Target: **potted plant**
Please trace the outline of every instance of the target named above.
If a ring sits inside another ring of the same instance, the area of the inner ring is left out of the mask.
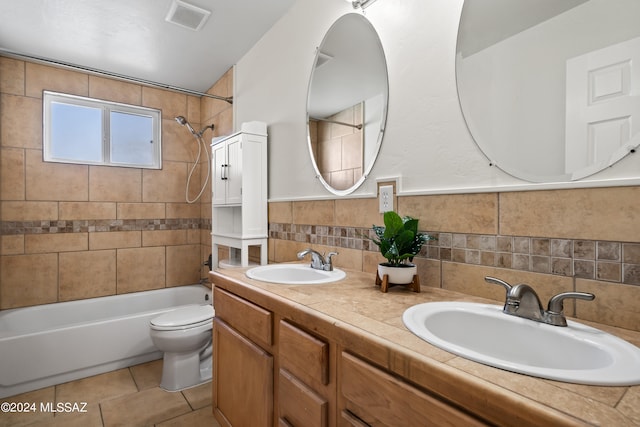
[[[384,281],[384,275],[388,275],[388,283],[395,284],[407,284],[412,283],[417,271],[416,265],[412,263],[414,256],[418,254],[425,242],[436,239],[432,236],[418,232],[418,219],[407,216],[401,217],[394,211],[387,211],[384,215],[384,226],[373,225],[372,229],[377,237],[369,239],[379,247],[380,251],[387,261],[378,265],[378,278]]]

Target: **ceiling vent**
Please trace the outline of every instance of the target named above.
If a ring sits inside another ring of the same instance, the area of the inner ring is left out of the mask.
[[[167,21],[186,28],[196,31],[202,28],[211,14],[211,12],[180,0],[173,0],[171,7],[165,19]]]

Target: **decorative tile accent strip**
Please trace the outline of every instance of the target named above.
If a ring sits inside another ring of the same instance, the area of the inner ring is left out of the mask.
[[[179,219],[146,219],[124,220],[113,219],[107,220],[67,220],[45,221],[23,221],[19,222],[7,221],[0,222],[0,231],[2,235],[37,234],[92,232],[127,231],[171,230],[190,229],[211,229],[211,220],[196,218],[183,218]]]
[[[425,232],[439,238],[423,247],[419,257],[431,259],[512,269],[557,275],[614,282],[632,285],[640,285],[640,243],[562,239],[533,237]],[[373,231],[368,228],[323,226],[269,223],[269,238],[377,252],[377,246],[363,236],[374,237]]]

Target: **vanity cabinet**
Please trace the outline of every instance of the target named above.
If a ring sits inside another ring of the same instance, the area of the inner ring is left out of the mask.
[[[219,264],[218,255],[218,246],[240,249],[240,266],[248,266],[248,246],[258,246],[260,250],[260,264],[267,264],[267,240],[268,234],[267,209],[267,143],[266,124],[259,122],[251,122],[242,124],[242,131],[223,138],[214,139],[211,145],[212,165],[211,177],[212,185],[212,267],[217,268]],[[231,264],[235,260],[230,259]]]
[[[353,334],[338,330],[335,325],[322,323],[307,311],[300,311],[290,304],[276,302],[263,293],[257,294],[255,300],[245,293],[236,294],[232,289],[223,289],[225,282],[219,282],[214,272],[214,302],[216,313],[214,324],[214,355],[213,408],[215,416],[223,426],[335,427],[397,426],[485,426],[481,421],[370,362],[358,352],[363,350],[361,338]]]
[[[549,381],[486,367],[444,352],[416,337],[398,322],[404,311],[417,303],[465,299],[461,294],[437,288],[418,294],[399,290],[382,295],[374,285],[375,275],[351,270],[342,282],[323,286],[300,286],[280,285],[248,279],[244,269],[225,269],[209,273],[214,289],[215,322],[214,389],[214,413],[221,425],[239,427],[247,425],[356,427],[375,426],[473,426],[482,425],[535,427],[540,426],[634,425],[633,419],[624,412],[635,406],[625,405],[594,399],[601,387],[562,387]],[[234,393],[243,410],[254,407],[245,403],[241,389],[257,401],[261,398],[265,406],[260,415],[246,423],[229,424],[223,415],[240,409],[225,401],[221,393]]]
[[[214,301],[216,313],[213,329],[214,352],[213,361],[213,413],[223,426],[252,426],[335,427],[335,356],[335,347],[327,339],[310,333],[273,312],[226,290],[214,286]]]

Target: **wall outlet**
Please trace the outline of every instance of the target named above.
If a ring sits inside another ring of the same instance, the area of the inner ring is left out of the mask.
[[[393,185],[385,185],[379,187],[379,212],[382,213],[389,211],[394,211],[394,206]]]

